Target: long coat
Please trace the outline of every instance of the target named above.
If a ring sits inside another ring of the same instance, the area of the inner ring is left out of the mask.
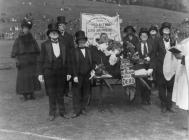
[[[64,44],[66,48],[66,53],[70,55],[72,55],[72,51],[75,47],[74,43],[74,39],[73,39],[72,35],[68,34],[70,33],[65,32],[63,36],[61,34],[60,37],[60,41],[61,39]],[[71,60],[67,60],[70,62],[71,62]]]
[[[53,51],[52,43],[49,39],[47,40],[41,44],[41,51],[38,61],[37,69],[38,75],[44,75],[44,71],[47,69],[52,69],[53,63],[53,54],[54,56]],[[62,64],[65,74],[70,74],[71,72],[70,68],[71,68],[69,63],[68,61],[70,56],[66,53],[66,48],[63,41],[60,39],[59,38],[59,42],[61,54],[62,60]]]
[[[157,40],[156,41],[154,45],[155,58],[156,68],[156,75],[158,78],[158,80],[157,81],[159,85],[166,83],[166,80],[163,73],[163,66],[166,53],[165,45],[162,37],[161,37]],[[170,43],[171,47],[175,45],[175,40],[171,39],[170,38]]]
[[[80,58],[81,60],[80,56],[80,52],[81,53],[79,48],[75,48],[76,49],[73,49],[72,64],[72,74],[75,78],[76,77],[79,75],[79,69],[83,69],[82,68],[80,64]],[[86,56],[88,56],[89,62],[89,66],[91,70],[94,69],[95,65],[95,64],[91,51],[91,49],[89,48],[84,49],[86,50]]]
[[[19,35],[19,36],[15,41],[12,50],[11,56],[12,58],[16,58],[16,64],[18,72],[17,73],[16,92],[18,94],[27,94],[41,89],[40,84],[37,78],[36,68],[37,62],[37,57],[39,56],[40,50],[36,41],[33,37],[31,33],[30,33],[26,35]]]

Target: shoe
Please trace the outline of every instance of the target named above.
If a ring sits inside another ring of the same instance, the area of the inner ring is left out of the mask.
[[[80,116],[80,113],[73,113],[71,116],[71,118],[76,118]]]
[[[147,105],[151,105],[153,103],[151,101],[147,101]]]
[[[169,108],[167,108],[167,111],[171,113],[175,113],[175,111],[173,109]]]
[[[69,117],[61,113],[60,114],[59,113],[60,117],[67,119],[69,119]]]
[[[36,99],[33,93],[32,92],[29,96],[30,101],[31,100],[35,100]]]
[[[55,119],[55,115],[50,115],[49,117],[49,121],[54,121]]]
[[[168,110],[164,107],[162,107],[161,110],[162,113],[166,113],[167,111]]]
[[[27,101],[28,100],[28,96],[26,94],[22,95],[24,96],[24,101]]]
[[[142,105],[146,105],[147,104],[146,101],[143,100],[141,103]]]
[[[151,105],[151,102],[149,101],[142,101],[142,104],[145,105]]]
[[[87,113],[86,109],[83,109],[81,112],[81,114],[86,115]]]

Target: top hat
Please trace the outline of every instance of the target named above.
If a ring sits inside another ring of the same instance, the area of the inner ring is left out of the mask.
[[[58,16],[57,19],[57,24],[67,24],[65,16]]]
[[[75,34],[76,39],[76,43],[78,43],[79,40],[86,40],[86,42],[88,38],[85,36],[85,32],[80,30],[81,31],[77,31]]]
[[[158,28],[156,26],[152,25],[149,29],[149,32],[154,31],[158,32]]]
[[[146,33],[149,37],[149,32],[147,28],[141,28],[139,33],[139,37],[140,37],[142,33]]]
[[[31,20],[27,19],[23,19],[23,22],[22,20],[21,25],[22,29],[24,27],[28,27],[26,28],[31,29],[33,24]]]
[[[124,33],[128,32],[129,29],[131,29],[133,33],[136,33],[136,31],[133,26],[130,25],[124,28]]]
[[[169,34],[170,34],[171,26],[172,26],[171,23],[167,22],[163,22],[165,23],[162,23],[160,30],[159,30],[161,35],[163,35],[163,32],[165,28],[165,32]]]
[[[56,23],[50,23],[48,26],[47,36],[49,36],[50,32],[53,32],[54,31],[58,33],[59,35],[60,33],[60,31],[59,31]]]

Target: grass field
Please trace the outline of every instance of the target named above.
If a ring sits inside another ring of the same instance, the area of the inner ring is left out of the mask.
[[[176,24],[181,22],[184,18],[188,17],[188,13],[184,13],[173,11],[165,10],[157,8],[146,7],[138,6],[130,6],[126,5],[121,7],[117,5],[98,2],[94,2],[86,0],[64,0],[64,4],[62,4],[62,0],[56,0],[56,2],[51,0],[29,0],[33,3],[32,4],[31,6],[21,4],[22,0],[0,0],[0,13],[5,12],[7,15],[7,17],[17,17],[22,18],[26,15],[24,14],[31,12],[33,15],[34,19],[41,19],[43,15],[46,15],[50,17],[54,17],[54,18],[58,15],[65,15],[69,21],[70,20],[80,17],[80,13],[84,12],[91,13],[99,13],[106,14],[112,16],[116,14],[116,12],[118,12],[123,20],[123,26],[130,24],[134,24],[133,25],[138,27],[138,28],[142,26],[149,26],[152,24],[159,24],[165,21],[168,21],[176,25]],[[11,25],[6,23],[4,24],[0,23],[0,31],[3,30],[7,30],[9,26]],[[60,9],[62,7],[69,7],[73,10],[69,11],[65,11],[61,12]],[[39,30],[45,30],[46,26],[42,25],[41,25]],[[48,2],[47,6],[43,6],[44,1]]]
[[[187,140],[186,131],[182,129],[183,124],[186,120],[181,111],[177,109],[177,113],[173,114],[162,114],[159,108],[159,100],[156,92],[153,92],[152,97],[152,106],[142,106],[138,101],[133,105],[128,105],[124,97],[122,88],[120,86],[116,87],[114,92],[111,92],[105,89],[103,93],[104,99],[104,106],[105,110],[100,113],[97,107],[98,88],[93,89],[93,93],[94,97],[88,113],[86,116],[80,116],[79,118],[66,120],[59,117],[53,122],[48,122],[48,99],[44,94],[44,90],[37,93],[37,100],[25,102],[20,97],[15,94],[15,90],[16,70],[14,66],[14,61],[9,57],[13,41],[0,41],[0,64],[5,63],[11,64],[12,68],[8,70],[0,70],[0,140],[61,140],[65,139],[72,140]],[[72,109],[72,102],[70,98],[65,98],[66,109],[69,114]]]

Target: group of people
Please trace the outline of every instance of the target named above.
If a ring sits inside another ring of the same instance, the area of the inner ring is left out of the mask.
[[[138,52],[140,58],[146,60],[148,63],[148,71],[149,75],[153,73],[153,81],[147,77],[143,79],[150,85],[153,83],[155,84],[159,91],[159,96],[161,103],[161,108],[162,112],[167,112],[165,111],[174,112],[171,108],[172,104],[172,92],[174,80],[174,76],[170,79],[169,80],[165,79],[163,71],[164,60],[166,53],[170,48],[175,46],[177,41],[173,38],[171,38],[171,23],[166,22],[162,23],[161,28],[159,29],[155,26],[151,26],[149,29],[145,28],[141,28],[137,37],[136,35],[136,31],[132,26],[128,26],[124,31],[126,33],[125,38],[122,40],[127,43],[128,42],[132,43],[135,47],[136,52]],[[136,90],[141,93],[142,103],[150,106],[151,102],[150,98],[151,92],[144,84],[143,85],[140,81],[136,80]],[[146,66],[142,67],[146,69]]]
[[[90,80],[95,74],[96,65],[101,63],[102,59],[99,58],[101,52],[94,46],[88,44],[87,38],[84,31],[78,31],[75,33],[75,37],[66,32],[66,18],[63,16],[57,16],[57,22],[49,23],[47,33],[48,39],[41,44],[41,49],[39,48],[37,43],[30,32],[32,25],[32,21],[24,19],[21,25],[22,29],[21,33],[14,43],[11,56],[16,59],[16,65],[18,70],[16,92],[19,94],[23,95],[25,100],[31,99],[35,99],[34,92],[41,89],[40,82],[44,83],[49,100],[49,120],[55,120],[57,110],[59,111],[59,115],[64,118],[68,118],[65,112],[64,99],[70,80],[72,84],[73,110],[72,119],[86,113],[87,101],[91,90],[91,84]],[[153,75],[153,81],[147,77],[143,78],[145,82],[149,84],[149,85],[154,82],[159,91],[159,96],[161,103],[161,110],[163,113],[167,112],[175,112],[172,108],[172,96],[174,81],[174,74],[166,76],[164,71],[165,67],[165,59],[170,49],[176,45],[176,40],[171,37],[171,23],[163,22],[160,29],[155,26],[151,26],[150,29],[145,28],[141,28],[138,36],[133,26],[128,26],[124,29],[123,46],[123,50],[127,52],[127,48],[128,42],[133,45],[136,53],[140,59],[145,60],[148,64],[147,69],[145,64],[143,67],[147,70],[148,75]],[[136,92],[141,94],[142,104],[150,105],[151,101],[150,97],[151,93],[150,89],[145,86],[146,85],[136,80]],[[183,60],[184,63],[185,56],[177,53],[171,53],[176,59]],[[102,33],[99,42],[103,43],[108,41],[107,34]]]

